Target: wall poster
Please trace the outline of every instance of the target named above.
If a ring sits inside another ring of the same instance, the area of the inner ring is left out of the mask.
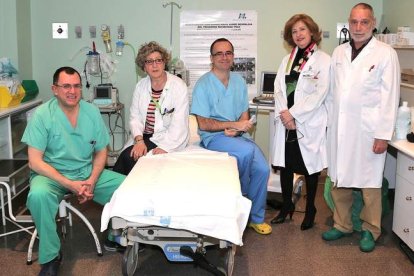
[[[180,17],[180,58],[183,60],[187,70],[189,70],[189,87],[190,95],[195,84],[199,77],[210,70],[210,54],[209,49],[212,42],[218,38],[224,37],[231,41],[235,49],[234,62],[234,71],[242,75],[246,81],[248,88],[249,98],[256,96],[257,92],[256,66],[257,54],[257,15],[256,11],[238,11],[233,10],[229,11],[182,11]]]

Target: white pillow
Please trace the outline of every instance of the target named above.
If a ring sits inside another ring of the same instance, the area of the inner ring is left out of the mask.
[[[190,115],[189,118],[189,130],[190,134],[189,145],[193,145],[198,146],[201,140],[200,137],[197,132],[198,128],[197,120],[195,115]]]

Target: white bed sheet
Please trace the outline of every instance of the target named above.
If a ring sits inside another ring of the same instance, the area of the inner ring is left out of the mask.
[[[101,231],[105,230],[111,217],[120,217],[131,222],[141,223],[168,227],[176,229],[182,229],[228,241],[238,245],[242,245],[242,236],[248,219],[251,206],[251,201],[242,196],[239,179],[236,159],[225,153],[209,151],[196,146],[190,146],[185,151],[159,155],[151,155],[140,158],[136,165],[119,188],[114,194],[110,202],[105,205],[101,220]]]

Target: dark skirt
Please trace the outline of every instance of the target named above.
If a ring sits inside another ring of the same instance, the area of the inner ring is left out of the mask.
[[[126,175],[128,175],[136,163],[138,161],[135,161],[133,157],[130,156],[131,151],[134,145],[131,145],[131,146],[122,151],[115,164],[113,168],[113,171]],[[153,135],[145,134],[143,136],[144,142],[147,147],[148,152],[153,149],[157,147],[157,145],[153,143],[150,139]]]
[[[308,172],[304,163],[297,138],[296,131],[291,131],[293,130],[287,131],[286,129],[286,135],[288,135],[285,144],[285,168],[298,174],[304,175],[308,175]]]

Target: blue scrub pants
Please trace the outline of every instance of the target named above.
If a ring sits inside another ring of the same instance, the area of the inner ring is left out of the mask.
[[[229,155],[236,157],[241,185],[241,188],[243,195],[252,201],[252,207],[250,213],[250,222],[255,223],[264,223],[267,192],[267,186],[270,170],[268,163],[260,148],[251,140],[242,136],[234,137],[225,136],[223,132],[214,136],[206,148],[210,150],[222,152],[228,152]]]
[[[39,263],[42,264],[49,262],[59,255],[60,248],[60,240],[57,232],[56,217],[59,205],[65,194],[69,191],[58,183],[48,178],[41,175],[35,175],[31,177],[30,188],[27,201],[27,206],[30,211],[39,235]],[[103,205],[109,202],[114,192],[124,180],[125,176],[109,170],[103,170],[95,186],[93,200],[99,204]],[[63,174],[70,179],[86,179],[90,173],[90,169],[67,173],[69,174]]]

